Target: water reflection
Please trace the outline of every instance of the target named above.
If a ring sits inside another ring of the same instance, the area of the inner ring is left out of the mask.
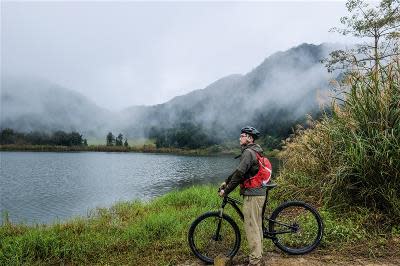
[[[179,189],[198,184],[221,183],[234,169],[239,161],[229,157],[197,157],[153,154],[119,153],[92,153],[88,152],[72,153],[59,153],[1,152],[0,169],[0,210],[7,210],[13,222],[38,223],[50,223],[56,220],[64,220],[72,216],[80,215],[85,216],[89,210],[99,207],[108,207],[117,201],[134,200],[132,199],[147,200],[175,189]],[[277,163],[272,161],[274,168]]]

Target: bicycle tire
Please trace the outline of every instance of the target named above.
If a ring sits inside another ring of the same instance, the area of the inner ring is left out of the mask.
[[[272,240],[275,245],[280,249],[285,252],[292,255],[299,255],[308,253],[315,249],[322,240],[324,227],[322,219],[317,210],[305,202],[297,201],[290,201],[282,204],[275,209],[271,215],[269,222],[269,232],[273,235]],[[291,232],[283,233],[285,230],[289,231],[289,225]]]
[[[197,218],[191,225],[188,234],[188,240],[190,248],[196,257],[206,263],[212,264],[217,256],[222,254],[223,255],[231,258],[236,255],[240,247],[241,238],[239,229],[237,225],[231,217],[225,214],[224,213],[221,219],[219,211],[207,212]],[[215,231],[217,230],[219,220],[221,223],[219,235],[217,238]],[[226,246],[223,245],[226,239],[230,245]]]

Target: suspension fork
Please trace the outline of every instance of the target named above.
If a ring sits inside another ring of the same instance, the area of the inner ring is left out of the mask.
[[[226,197],[224,197],[222,202],[221,207],[219,210],[219,216],[222,220],[223,212],[223,211],[228,201]]]
[[[214,238],[215,241],[218,241],[220,237],[219,235],[220,233],[222,223],[223,211],[227,203],[227,199],[228,198],[224,197],[223,200],[221,207],[219,210],[219,217],[216,232]]]

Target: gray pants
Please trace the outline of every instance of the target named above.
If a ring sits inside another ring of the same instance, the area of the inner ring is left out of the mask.
[[[262,208],[265,200],[265,196],[244,196],[243,212],[244,218],[244,227],[250,251],[249,259],[250,265],[260,265],[262,256],[263,248],[263,243],[262,220]]]

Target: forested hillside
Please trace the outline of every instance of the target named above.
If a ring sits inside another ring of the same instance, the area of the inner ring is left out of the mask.
[[[2,77],[1,104],[2,108],[0,124],[2,129],[9,128],[21,132],[45,132],[50,133],[60,130],[81,132],[85,138],[95,137],[104,138],[109,131],[120,132],[128,138],[146,137],[155,139],[158,147],[184,147],[197,148],[225,142],[236,138],[239,129],[247,124],[257,127],[264,135],[263,141],[273,148],[279,146],[280,140],[287,137],[297,123],[303,123],[308,112],[317,117],[321,105],[326,101],[331,77],[320,61],[333,49],[331,45],[323,44],[319,45],[303,44],[283,52],[278,52],[268,57],[261,64],[245,75],[234,74],[220,79],[205,88],[175,98],[165,103],[152,106],[134,106],[118,112],[114,112],[101,108],[79,93],[44,80],[13,77]]]

